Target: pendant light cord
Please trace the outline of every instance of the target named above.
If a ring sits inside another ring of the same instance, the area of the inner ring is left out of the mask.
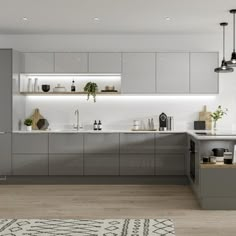
[[[223,60],[225,60],[225,27],[223,24]]]
[[[233,15],[233,50],[235,53],[235,12]]]

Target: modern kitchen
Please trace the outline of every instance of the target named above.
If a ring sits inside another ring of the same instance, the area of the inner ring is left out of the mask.
[[[138,1],[136,10],[130,14],[134,0],[115,2],[105,0],[91,1],[60,0],[55,11],[56,0],[49,3],[25,0],[21,2],[11,0],[4,2],[1,10],[0,39],[0,235],[131,235],[194,235],[236,235],[236,190],[235,186],[236,172],[236,74],[235,31],[236,4],[230,0],[223,3],[218,0],[213,8],[210,0],[197,2],[181,0],[181,4],[159,1]],[[63,13],[65,18],[60,18]]]

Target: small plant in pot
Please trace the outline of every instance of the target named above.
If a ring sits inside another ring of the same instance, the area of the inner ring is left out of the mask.
[[[213,129],[216,130],[217,121],[223,118],[224,115],[228,115],[227,114],[228,109],[226,108],[227,109],[223,109],[221,105],[219,105],[215,112],[214,112],[210,115],[213,121]]]
[[[96,102],[96,94],[98,90],[98,88],[97,84],[92,82],[88,82],[85,86],[84,89],[85,93],[86,91],[88,96],[87,99],[88,101],[90,97],[90,95],[94,97],[93,98],[94,102]]]
[[[30,118],[26,119],[25,118],[24,125],[26,125],[27,132],[28,131],[32,131],[32,123],[33,123],[32,119],[28,119]]]

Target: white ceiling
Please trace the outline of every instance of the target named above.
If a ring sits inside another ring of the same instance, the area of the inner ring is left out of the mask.
[[[236,8],[236,0],[0,0],[0,34],[88,34],[141,34],[164,33],[206,33],[219,31],[218,23],[222,21],[227,21],[232,22],[232,18],[228,11],[229,9]],[[99,23],[94,22],[93,17],[100,17]],[[22,17],[27,17],[29,21],[23,21]],[[165,20],[167,16],[171,18],[170,22]]]

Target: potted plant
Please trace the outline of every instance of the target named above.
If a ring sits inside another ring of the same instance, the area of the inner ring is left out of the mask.
[[[227,109],[223,109],[221,105],[219,105],[215,112],[214,112],[210,115],[213,121],[213,127],[215,131],[216,129],[216,125],[218,120],[222,119],[224,115],[228,115],[227,114],[228,109],[226,108]]]
[[[27,118],[26,120],[25,118],[24,125],[26,125],[27,132],[28,131],[32,131],[32,123],[33,123],[32,119]]]
[[[98,88],[97,84],[92,82],[88,82],[85,86],[84,89],[85,93],[86,91],[88,96],[87,99],[88,101],[90,97],[90,95],[94,97],[93,98],[94,102],[96,102],[96,94],[98,90]]]

